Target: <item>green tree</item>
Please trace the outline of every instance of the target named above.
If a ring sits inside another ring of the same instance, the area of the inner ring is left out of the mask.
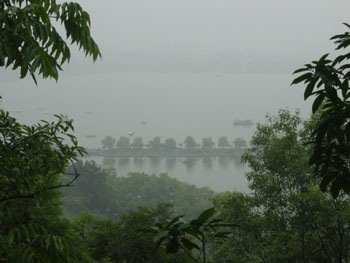
[[[64,262],[67,258],[68,247],[66,246],[64,228],[60,227],[63,223],[59,217],[61,213],[58,189],[72,185],[79,175],[73,168],[73,173],[66,173],[66,168],[77,160],[78,155],[82,155],[85,151],[82,147],[78,146],[76,138],[69,132],[73,129],[71,120],[66,119],[62,116],[56,116],[58,121],[50,123],[44,121],[38,124],[31,126],[20,124],[6,112],[1,109],[0,114],[0,218],[0,255],[1,261],[10,262],[32,262],[51,262],[54,258],[56,262]],[[60,179],[61,174],[66,175]]]
[[[303,82],[306,86],[304,94],[304,99],[315,97],[312,107],[313,114],[319,113],[320,117],[318,123],[314,128],[310,141],[314,144],[313,152],[310,158],[310,163],[314,168],[314,173],[317,177],[321,178],[320,187],[322,191],[330,190],[334,197],[338,196],[341,190],[350,193],[350,171],[349,167],[350,155],[350,124],[349,120],[350,108],[350,92],[349,85],[350,75],[348,70],[350,66],[349,62],[350,56],[347,50],[344,53],[332,59],[326,54],[319,59],[295,71],[294,74],[302,74],[291,83],[295,84]],[[334,36],[330,39],[335,40],[336,50],[347,49],[350,44],[350,31]],[[349,30],[350,24],[345,24]]]
[[[185,148],[190,149],[196,148],[197,147],[197,143],[196,142],[192,136],[187,136],[184,141],[185,147]]]
[[[135,137],[135,138],[133,142],[132,147],[136,149],[142,149],[144,145],[142,137]]]
[[[175,146],[177,145],[176,141],[172,138],[167,138],[165,141],[165,142],[164,146],[166,150],[174,150],[178,147]]]
[[[122,150],[129,149],[130,147],[130,141],[128,137],[122,136],[118,139],[117,144],[117,148],[122,149]]]
[[[229,141],[227,137],[225,136],[221,136],[218,140],[218,147],[225,148],[227,148],[232,147],[232,146]]]
[[[80,177],[76,182],[74,187],[63,189],[64,196],[63,201],[66,214],[69,218],[79,216],[82,212],[86,211],[97,216],[108,217],[112,219],[119,218],[121,214],[125,214],[137,209],[140,206],[152,208],[156,207],[158,203],[172,203],[175,214],[186,214],[186,217],[195,217],[203,210],[210,206],[209,198],[213,196],[214,192],[208,188],[199,188],[193,185],[181,182],[164,174],[160,174],[159,176],[140,173],[130,173],[124,177],[116,176],[116,172],[112,169],[106,170],[91,161],[75,163],[75,168]],[[192,206],[194,201],[197,206]]]
[[[116,143],[116,139],[110,136],[106,136],[101,142],[102,143],[102,147],[103,149],[112,150],[114,147]]]
[[[134,210],[139,206],[150,207],[156,207],[157,204],[161,202],[172,203],[174,212],[177,214],[184,214],[188,217],[192,217],[197,216],[202,210],[207,209],[210,205],[209,199],[214,193],[210,188],[197,188],[196,186],[181,182],[164,174],[160,174],[159,176],[140,173],[130,173],[125,177],[116,177],[115,174],[108,177],[107,181],[108,193],[111,193],[108,199],[113,200],[113,204],[111,207],[119,214],[125,213],[129,211]],[[194,201],[197,206],[192,206]],[[68,190],[75,190],[74,187]]]
[[[161,146],[161,138],[158,136],[155,137],[151,140],[149,142],[150,147],[154,150],[160,150]]]
[[[348,226],[350,219],[350,197],[342,195],[335,201],[331,195],[321,193],[318,187],[319,179],[312,176],[312,167],[307,163],[313,146],[307,143],[314,124],[314,120],[304,123],[298,114],[292,114],[285,110],[281,110],[277,116],[268,116],[266,123],[257,125],[257,129],[243,158],[252,170],[246,174],[252,194],[248,196],[240,193],[225,193],[213,200],[224,221],[235,223],[239,225],[229,241],[216,247],[213,251],[215,255],[215,262],[219,263],[231,260],[235,262],[336,262],[346,262],[350,260],[350,255],[347,248],[350,244],[350,233]]]
[[[214,146],[215,144],[211,137],[206,137],[208,138],[203,138],[202,143],[202,148],[206,150],[211,150]]]
[[[218,263],[229,262],[241,263],[270,262],[268,256],[270,255],[265,256],[265,252],[266,240],[263,239],[263,233],[265,230],[263,223],[264,216],[256,212],[254,197],[238,192],[225,192],[215,196],[212,200],[221,218],[226,222],[232,222],[238,225],[238,227],[233,229],[231,238],[211,248],[210,251],[213,257],[214,262]]]
[[[239,137],[240,138],[236,138],[233,142],[235,148],[238,149],[245,149],[247,147],[247,143],[243,138]]]
[[[79,161],[72,166],[68,167],[67,172],[71,173],[76,170],[80,176],[79,180],[77,180],[74,187],[62,189],[64,195],[63,200],[64,206],[69,217],[79,216],[81,212],[86,211],[96,215],[111,216],[113,206],[114,202],[111,198],[111,191],[107,184],[107,178],[109,174],[106,170],[102,170],[94,161],[84,161],[86,162]]]
[[[92,55],[94,61],[101,55],[97,45],[91,36],[90,31],[90,18],[88,13],[84,11],[78,3],[70,2],[63,2],[58,4],[55,0],[38,0],[34,1],[14,0],[2,0],[0,4],[0,66],[5,67],[12,67],[13,70],[20,69],[20,77],[23,78],[29,73],[36,83],[36,73],[45,78],[49,77],[58,80],[58,72],[63,64],[70,59],[70,51],[69,47],[64,39],[66,38],[83,50],[86,55]],[[57,23],[64,26],[65,37],[62,37],[56,27]]]

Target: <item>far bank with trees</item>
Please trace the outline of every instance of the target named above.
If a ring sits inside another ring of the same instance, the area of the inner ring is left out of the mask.
[[[116,157],[217,157],[226,157],[239,158],[247,147],[248,145],[245,139],[239,137],[230,142],[229,138],[225,136],[221,136],[216,144],[211,137],[206,137],[202,139],[201,144],[196,141],[192,136],[187,136],[182,143],[177,143],[174,138],[167,138],[164,140],[157,136],[145,143],[142,137],[129,137],[121,136],[118,140],[115,138],[107,135],[101,142],[103,148],[97,149],[89,149],[87,153],[91,156]]]

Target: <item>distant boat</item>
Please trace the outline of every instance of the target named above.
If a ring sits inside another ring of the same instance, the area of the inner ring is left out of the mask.
[[[94,134],[90,134],[86,135],[86,138],[96,138],[96,135]]]
[[[133,136],[135,134],[135,130],[133,129],[129,132],[127,133],[131,136]]]
[[[237,120],[237,119],[233,121],[233,125],[238,126],[252,126],[254,123],[250,120]]]
[[[146,125],[148,123],[145,121],[141,121],[141,124]]]
[[[94,114],[94,112],[92,111],[86,111],[85,114]]]
[[[53,115],[53,113],[49,112],[44,112],[45,115]]]

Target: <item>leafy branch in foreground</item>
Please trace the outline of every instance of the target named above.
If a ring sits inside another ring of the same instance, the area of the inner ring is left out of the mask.
[[[306,65],[302,68],[295,71],[294,74],[301,74],[299,77],[295,78],[292,84],[304,83],[306,86],[304,96],[305,100],[313,96],[315,97],[312,107],[312,112],[319,115],[319,120],[313,131],[311,138],[311,143],[313,143],[313,152],[309,160],[310,164],[314,166],[314,174],[321,178],[320,189],[325,192],[329,189],[335,199],[342,190],[350,194],[350,92],[349,88],[350,72],[350,53],[345,51],[345,54],[340,55],[333,59],[329,59],[329,54],[324,55],[318,60]],[[334,36],[330,39],[336,44],[336,50],[347,49],[350,45],[350,31]],[[350,24],[344,24],[349,30]]]
[[[236,226],[235,224],[231,224],[223,223],[221,219],[215,217],[215,208],[209,208],[201,213],[197,218],[187,223],[182,220],[182,216],[177,216],[168,220],[168,222],[164,224],[160,223],[156,223],[152,228],[144,230],[154,234],[154,239],[157,248],[164,244],[166,252],[173,254],[177,252],[181,249],[191,258],[193,262],[197,263],[204,262],[202,263],[208,262],[207,248],[209,244],[214,242],[218,243],[229,237],[232,232],[229,228]]]
[[[101,54],[97,45],[91,36],[90,29],[90,18],[88,13],[84,11],[78,3],[70,2],[64,2],[57,5],[56,0],[4,0],[0,2],[0,67],[5,66],[6,68],[11,66],[13,70],[20,68],[20,77],[24,78],[29,72],[36,84],[36,72],[44,78],[50,77],[58,81],[58,71],[63,69],[60,67],[67,61],[69,62],[71,54],[65,39],[58,32],[55,25],[56,23],[63,25],[67,40],[71,40],[71,44],[75,44],[95,61]]]
[[[16,199],[26,199],[34,198],[43,192],[72,185],[79,175],[76,171],[67,175],[67,182],[58,182],[58,176],[65,173],[66,168],[76,160],[78,156],[85,154],[85,149],[79,146],[76,137],[68,132],[73,129],[72,122],[61,115],[55,115],[58,121],[50,123],[44,121],[41,123],[31,126],[18,123],[15,118],[10,117],[8,112],[0,110],[0,203]],[[68,141],[71,145],[67,144]]]
[[[78,155],[85,153],[84,148],[78,146],[76,137],[69,133],[73,130],[72,121],[61,115],[56,115],[57,120],[50,123],[45,121],[31,126],[18,123],[15,118],[9,116],[8,112],[0,110],[0,262],[67,262],[69,249],[66,241],[67,223],[60,218],[61,212],[59,198],[61,194],[57,189],[72,185],[79,176],[76,170],[68,174],[65,172],[68,166],[77,160]],[[63,180],[60,175],[65,175]]]

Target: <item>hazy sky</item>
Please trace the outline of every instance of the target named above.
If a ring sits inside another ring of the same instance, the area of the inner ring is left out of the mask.
[[[333,34],[343,29],[340,24],[348,20],[349,1],[341,0],[334,1],[316,0],[188,0],[99,0],[80,1],[81,3],[91,15],[94,35],[100,43],[103,50],[118,52],[118,50],[136,52],[234,52],[292,52],[299,51],[304,52],[317,46],[321,49],[327,46],[327,39]]]
[[[343,0],[199,0],[80,0],[81,5],[91,14],[93,35],[99,45],[103,55],[103,60],[94,65],[91,61],[87,62],[82,54],[73,53],[71,65],[65,67],[65,74],[77,74],[95,72],[135,71],[198,72],[290,72],[297,67],[332,50],[332,43],[328,40],[332,35],[345,31],[343,23],[349,20],[350,1]],[[0,69],[1,79],[8,79],[10,74]]]
[[[127,62],[129,57],[135,64],[144,63],[143,59],[161,61],[173,59],[175,63],[184,63],[187,58],[188,63],[205,61],[205,57],[219,65],[220,61],[215,60],[215,56],[224,59],[231,55],[235,58],[241,56],[251,59],[262,56],[264,59],[275,60],[277,56],[295,61],[296,57],[302,57],[308,54],[312,56],[318,56],[330,50],[331,44],[328,40],[332,35],[341,32],[346,28],[340,24],[349,20],[348,12],[350,8],[350,2],[343,0],[332,1],[320,0],[196,0],[89,0],[80,2],[91,15],[94,35],[100,46],[106,62],[119,64]]]

